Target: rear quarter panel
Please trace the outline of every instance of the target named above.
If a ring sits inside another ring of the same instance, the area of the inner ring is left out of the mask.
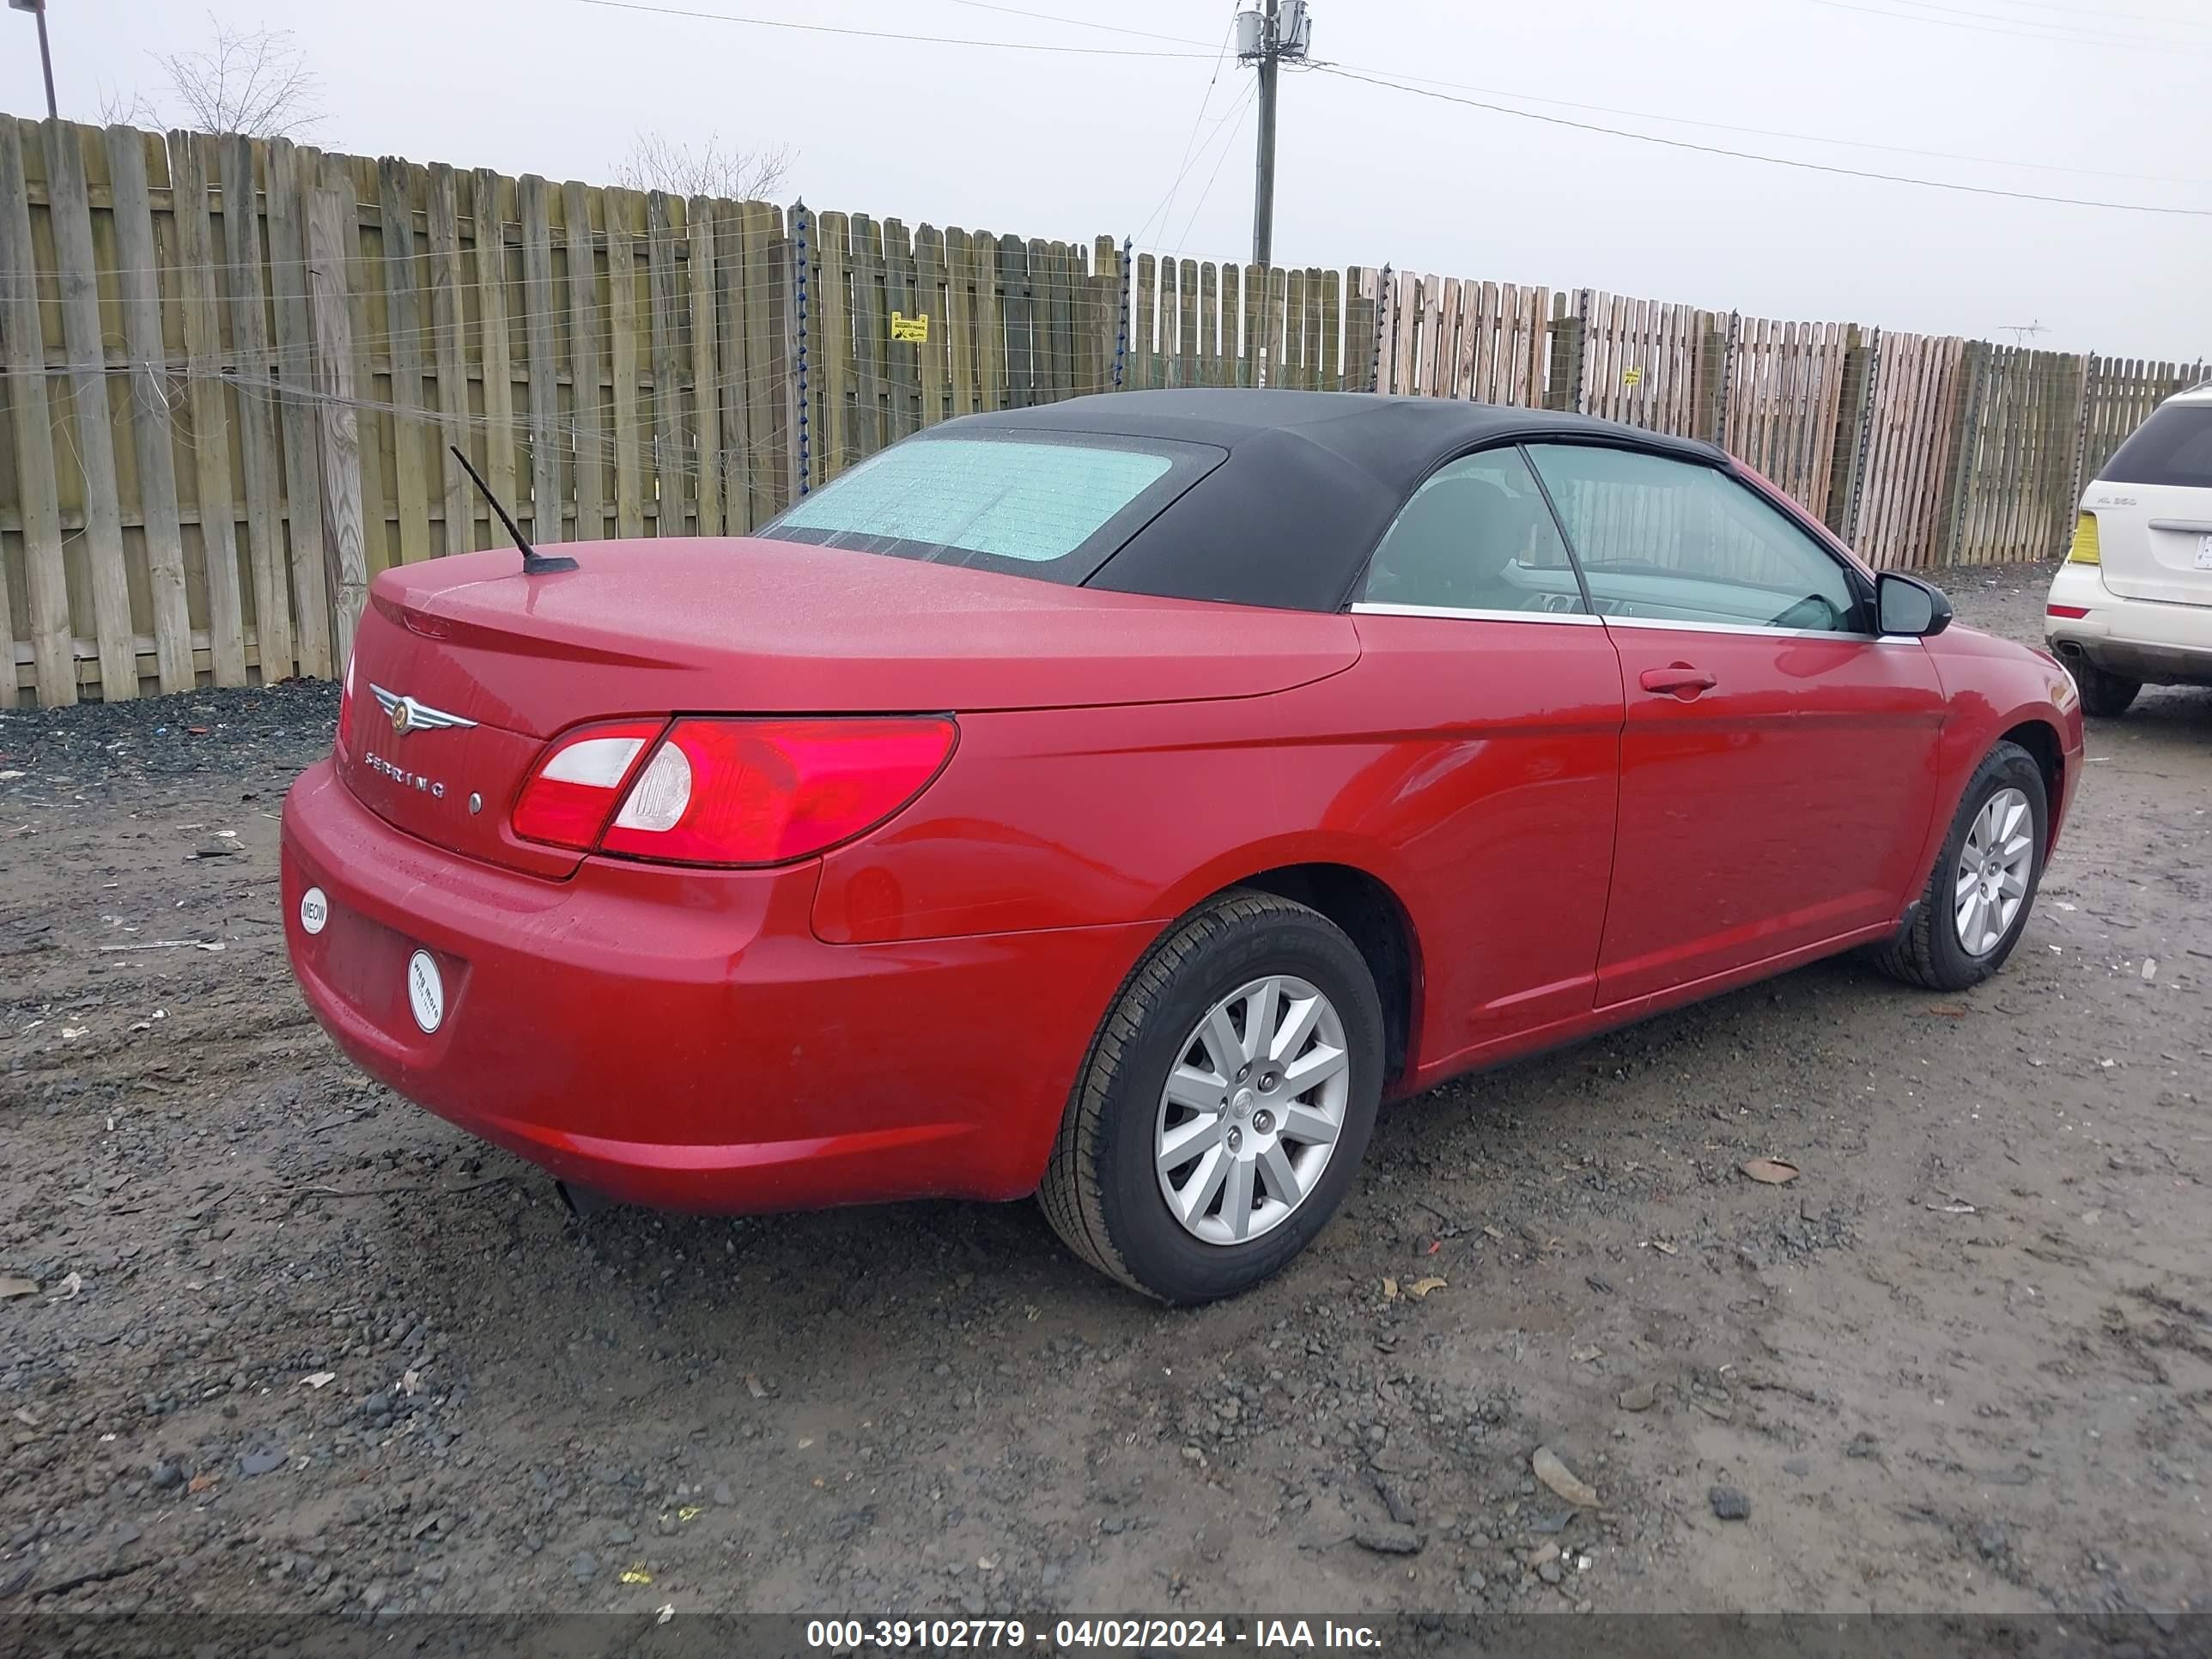
[[[1399,873],[1389,854],[1348,823],[1330,824],[1330,808],[1364,761],[1322,724],[1322,701],[1310,689],[1269,697],[1155,705],[987,713],[961,716],[959,744],[945,771],[916,804],[880,832],[827,854],[813,916],[817,935],[831,943],[868,943],[1168,919],[1237,876],[1278,864],[1324,859],[1351,862],[1387,881]]]
[[[841,945],[1171,920],[1214,892],[1265,870],[1306,863],[1340,864],[1367,873],[1391,890],[1412,925],[1414,1060],[1470,1046],[1492,1024],[1558,1011],[1526,1005],[1526,989],[1587,1007],[1615,812],[1620,698],[1618,662],[1596,629],[1496,625],[1485,651],[1468,650],[1458,623],[1432,623],[1434,641],[1403,640],[1329,678],[1263,698],[963,716],[960,747],[937,784],[883,831],[826,855],[813,915],[817,936]],[[1450,676],[1476,676],[1455,699]],[[1564,860],[1577,878],[1551,881]]]

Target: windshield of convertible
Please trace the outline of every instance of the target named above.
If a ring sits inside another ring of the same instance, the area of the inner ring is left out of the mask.
[[[764,538],[922,561],[980,567],[1079,585],[1164,506],[1223,458],[1223,452],[1206,446],[1097,434],[1018,431],[916,438],[886,449],[806,495],[757,532]]]

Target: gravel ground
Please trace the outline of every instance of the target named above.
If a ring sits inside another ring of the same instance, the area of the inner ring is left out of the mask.
[[[1275,1281],[1232,1304],[1181,1314],[1146,1305],[1068,1258],[1031,1206],[919,1205],[741,1221],[610,1211],[580,1226],[536,1171],[413,1109],[349,1069],[309,1019],[288,977],[275,905],[281,793],[330,744],[331,689],[285,686],[0,718],[0,1612],[139,1608],[240,1613],[719,1609],[1017,1613],[1253,1609],[2212,1611],[2212,1260],[2204,1225],[2212,1068],[2212,693],[2148,693],[2129,719],[2092,726],[2086,786],[2025,941],[1998,980],[1956,1000],[1913,994],[1840,961],[1442,1090],[1385,1115],[1355,1194],[1316,1248]],[[1954,573],[1962,618],[2034,638],[2044,572]],[[1573,1508],[1531,1472],[1542,1446],[1598,1494]],[[1802,1166],[1790,1186],[1749,1182],[1739,1164],[1768,1154]]]

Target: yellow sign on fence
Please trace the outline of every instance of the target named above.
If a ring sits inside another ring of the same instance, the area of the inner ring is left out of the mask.
[[[894,343],[927,343],[929,319],[926,313],[909,317],[894,309],[890,314],[890,336]]]

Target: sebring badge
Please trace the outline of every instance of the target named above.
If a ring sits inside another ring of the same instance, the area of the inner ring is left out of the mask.
[[[474,727],[475,721],[422,704],[410,696],[397,694],[373,683],[369,686],[380,706],[390,719],[394,732],[403,736],[412,731],[422,730]]]
[[[384,775],[404,787],[412,788],[438,799],[444,799],[447,788],[444,782],[403,767],[368,750],[363,756],[363,763],[370,769]]]

